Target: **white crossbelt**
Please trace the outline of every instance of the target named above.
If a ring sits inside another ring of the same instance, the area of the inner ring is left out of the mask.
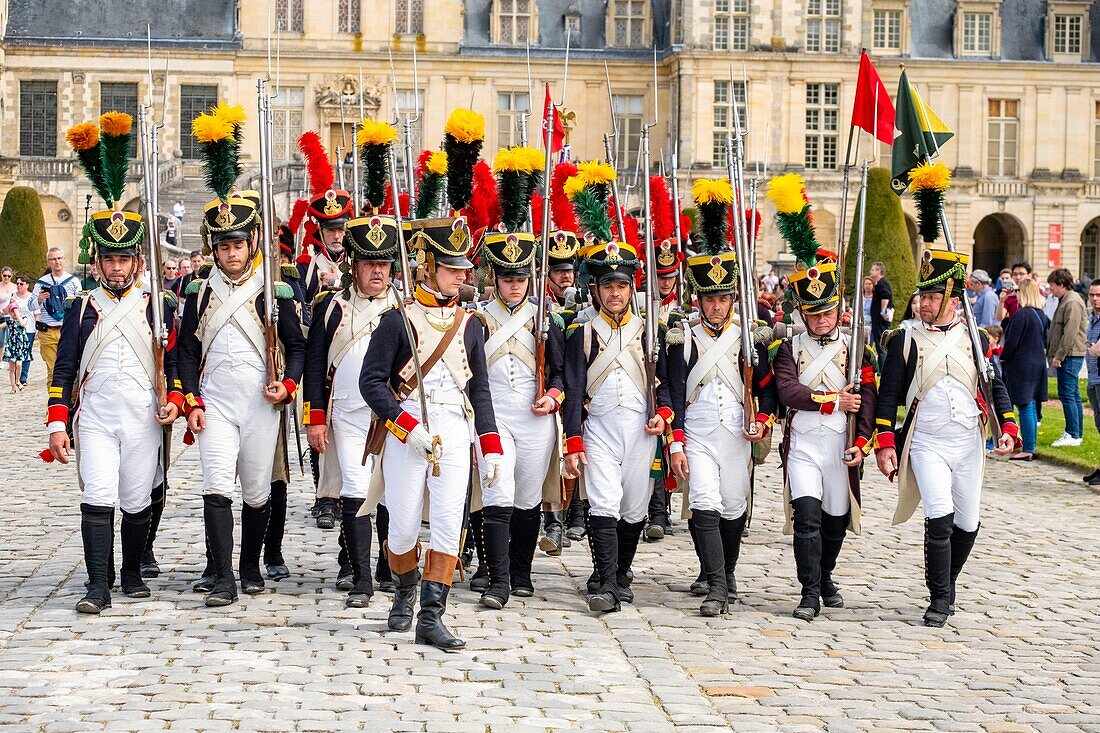
[[[704,380],[713,370],[717,370],[715,376],[721,379],[739,399],[744,396],[743,383],[739,372],[734,367],[733,359],[737,358],[741,335],[740,330],[731,323],[716,340],[699,323],[690,330],[700,344],[698,361],[688,374],[686,395],[690,398],[702,384]],[[685,358],[690,358],[690,354],[685,349]]]
[[[801,346],[810,354],[810,361],[806,370],[799,375],[799,380],[802,384],[812,388],[821,380],[832,390],[841,390],[847,381],[835,359],[845,347],[843,340],[839,338],[823,347],[819,346],[815,340],[805,338],[804,334],[799,337],[803,340]]]
[[[533,331],[525,327],[533,319],[535,308],[531,303],[527,302],[510,314],[503,304],[495,299],[486,305],[485,310],[499,325],[485,343],[485,352],[491,363],[496,352],[513,338],[534,357],[535,343]]]
[[[930,355],[922,360],[919,369],[920,378],[912,380],[907,394],[905,403],[907,407],[912,405],[915,398],[926,393],[936,379],[939,365],[946,359],[950,359],[958,365],[964,373],[975,371],[971,362],[962,360],[958,351],[959,343],[967,333],[965,327],[957,327],[948,330],[941,341],[935,346]],[[926,344],[936,343],[923,329],[909,329],[913,344],[919,339]]]
[[[330,349],[328,367],[338,367],[347,353],[358,341],[376,328],[382,316],[394,304],[391,297],[378,298],[371,300],[361,298],[353,294],[350,302],[341,300],[345,310],[348,330],[347,334],[336,333],[332,342],[342,341],[335,350]],[[336,307],[337,298],[334,298],[329,311],[325,314],[322,324],[326,322],[330,316],[332,308]]]
[[[615,331],[605,319],[598,317],[590,322],[603,348],[589,366],[586,392],[590,398],[596,393],[606,377],[615,367],[621,367],[627,372],[634,384],[644,391],[646,380],[642,364],[628,349],[638,337],[644,326],[644,319],[635,316],[625,325]]]
[[[222,278],[215,276],[206,281],[218,298],[221,304],[208,322],[203,335],[202,347],[205,354],[222,328],[231,322],[252,344],[260,355],[266,354],[266,339],[258,320],[246,311],[242,313],[249,301],[258,294],[262,286],[262,274],[258,270],[249,280],[231,292],[229,286]]]
[[[78,373],[80,379],[93,366],[105,348],[119,338],[124,338],[137,356],[149,379],[150,384],[155,384],[151,334],[143,334],[138,330],[136,322],[131,317],[136,310],[145,304],[146,300],[140,288],[134,287],[120,300],[114,300],[100,287],[89,295],[95,302],[102,316],[89,338],[91,349],[86,342]]]

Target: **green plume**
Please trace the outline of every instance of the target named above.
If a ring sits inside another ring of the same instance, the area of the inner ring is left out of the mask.
[[[799,213],[777,213],[777,225],[782,238],[789,243],[791,253],[797,261],[809,267],[815,263],[818,246],[810,216],[810,205],[806,204]]]
[[[379,208],[384,204],[390,151],[390,145],[384,144],[382,145],[363,145],[360,150],[360,157],[363,164],[363,192],[369,207]]]
[[[439,200],[439,195],[442,189],[443,181],[443,176],[425,171],[421,177],[415,209],[415,219],[422,219],[434,216]]]
[[[727,249],[725,236],[728,222],[729,205],[719,201],[712,201],[705,203],[698,204],[701,220],[700,225],[703,241],[700,245],[700,254],[719,254]]]

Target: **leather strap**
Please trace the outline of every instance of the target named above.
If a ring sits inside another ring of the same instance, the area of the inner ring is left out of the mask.
[[[421,374],[427,374],[438,363],[460,329],[465,320],[465,310],[459,306],[455,312],[454,321],[451,327],[443,336],[432,353],[421,364]],[[415,372],[402,385],[399,397],[403,400],[413,393],[418,386],[417,376]],[[410,343],[410,349],[415,353],[415,345]]]

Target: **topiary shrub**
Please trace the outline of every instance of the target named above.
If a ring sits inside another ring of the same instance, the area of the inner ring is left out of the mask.
[[[22,186],[12,187],[5,198],[0,215],[0,266],[11,266],[16,274],[29,276],[33,282],[44,269],[47,247],[45,221],[38,194],[33,188]]]

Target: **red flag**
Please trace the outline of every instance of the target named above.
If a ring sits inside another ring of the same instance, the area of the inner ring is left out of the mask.
[[[882,142],[888,145],[893,143],[894,133],[895,111],[888,92],[865,51],[861,54],[851,126],[861,128],[876,137]],[[876,92],[877,94],[877,111],[876,108]]]
[[[553,119],[552,144],[551,152],[556,153],[560,151],[564,145],[565,131],[559,113],[553,104],[549,88],[549,84],[545,84],[545,92],[543,122],[543,139],[545,142],[545,132],[547,128],[547,119],[551,114]]]

